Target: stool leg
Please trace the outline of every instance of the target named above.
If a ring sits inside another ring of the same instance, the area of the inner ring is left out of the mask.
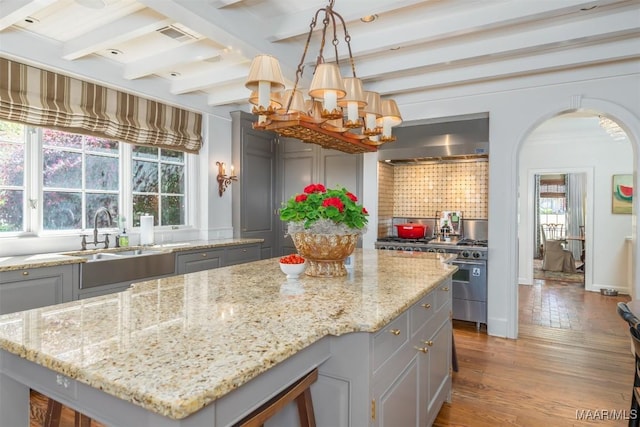
[[[310,389],[306,388],[303,393],[296,398],[297,405],[298,409],[299,417],[301,427],[315,427],[315,418],[312,399]]]
[[[74,427],[91,427],[91,418],[83,414],[76,411],[75,413],[74,420]]]
[[[61,416],[62,408],[62,404],[54,400],[49,398],[48,401],[47,406],[44,423],[44,427],[59,427],[60,425]]]

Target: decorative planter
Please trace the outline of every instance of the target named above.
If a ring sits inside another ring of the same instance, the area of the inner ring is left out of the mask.
[[[344,265],[344,261],[354,250],[356,246],[359,234],[336,235],[334,234],[317,234],[305,232],[298,232],[290,234],[300,255],[306,259],[308,264],[305,274],[310,276],[319,277],[336,277],[348,275]]]

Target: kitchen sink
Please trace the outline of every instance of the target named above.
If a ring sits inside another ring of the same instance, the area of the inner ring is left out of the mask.
[[[80,288],[83,289],[110,284],[120,283],[166,276],[175,274],[175,253],[159,250],[147,249],[135,249],[127,251],[111,252],[102,252],[91,254],[72,254],[84,258],[88,261],[80,265]]]

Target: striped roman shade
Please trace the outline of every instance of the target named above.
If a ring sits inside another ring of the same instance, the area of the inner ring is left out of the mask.
[[[188,152],[198,152],[202,144],[202,115],[80,80],[0,58],[0,119],[109,138],[130,143],[153,146]]]

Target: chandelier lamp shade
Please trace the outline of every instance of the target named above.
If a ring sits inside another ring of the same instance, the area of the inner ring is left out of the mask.
[[[253,105],[252,112],[259,117],[253,125],[254,129],[273,131],[283,136],[300,139],[304,142],[317,144],[324,147],[350,153],[375,152],[379,145],[396,140],[390,129],[403,121],[396,102],[390,99],[382,100],[379,93],[364,90],[362,80],[357,77],[350,43],[351,39],[343,17],[334,10],[335,0],[330,0],[326,7],[317,10],[311,22],[304,50],[297,68],[293,88],[285,90],[285,85],[278,60],[270,55],[261,54],[254,57],[245,85],[252,92],[248,100]],[[299,84],[303,73],[305,60],[313,32],[320,17],[323,24],[321,43],[308,93],[309,98],[305,100]],[[342,78],[338,53],[340,42],[336,26],[342,24],[352,76]],[[334,34],[331,43],[335,51],[335,62],[326,62],[323,53],[327,34]]]

